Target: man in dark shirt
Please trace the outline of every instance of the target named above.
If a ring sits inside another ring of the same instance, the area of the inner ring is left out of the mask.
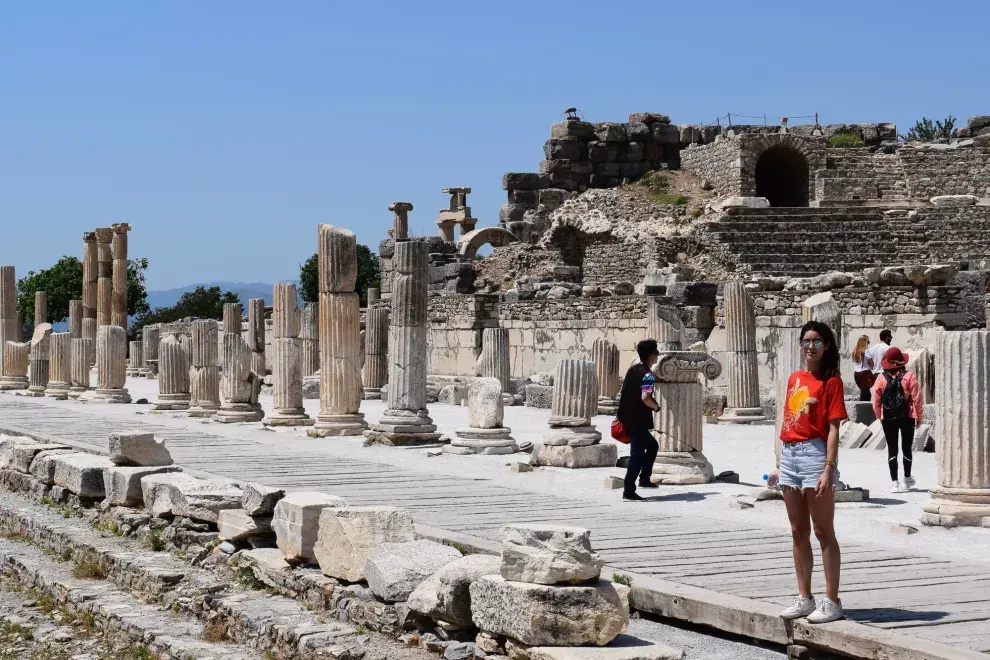
[[[621,391],[617,417],[624,425],[630,438],[630,457],[624,483],[623,499],[636,501],[644,499],[636,493],[637,480],[640,487],[647,488],[657,488],[650,480],[659,445],[651,433],[653,426],[653,413],[660,409],[653,396],[655,379],[651,370],[659,358],[658,343],[654,340],[650,339],[639,342],[636,348],[641,363],[631,366],[625,375]]]

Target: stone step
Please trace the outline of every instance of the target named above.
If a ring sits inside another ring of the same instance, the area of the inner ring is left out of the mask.
[[[745,242],[725,243],[726,247],[730,252],[741,255],[746,255],[748,259],[775,255],[792,258],[804,255],[820,255],[831,258],[846,257],[850,260],[890,265],[889,255],[879,253],[872,255],[870,250],[864,250],[862,244],[853,244],[836,240],[807,241],[799,243],[795,242]],[[915,256],[923,254],[923,245],[902,242],[898,244],[897,257],[899,264],[910,255]]]
[[[833,242],[852,243],[859,242],[870,244],[877,242],[880,236],[877,231],[860,231],[843,232],[771,231],[723,231],[713,232],[716,239],[720,242],[728,244],[773,242],[778,243],[803,242]],[[881,235],[884,241],[889,241],[895,239],[902,242],[919,242],[917,232],[897,231],[899,232],[885,232]]]
[[[860,207],[852,205],[848,206],[822,207],[771,207],[765,208],[733,207],[728,210],[729,215],[742,216],[764,216],[771,217],[783,215],[791,215],[801,217],[813,216],[860,215],[864,217],[883,218],[882,210],[864,210]]]

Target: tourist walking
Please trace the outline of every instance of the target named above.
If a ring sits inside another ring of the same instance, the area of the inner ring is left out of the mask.
[[[622,386],[617,414],[617,419],[623,424],[630,439],[630,457],[624,482],[623,499],[636,501],[644,499],[636,493],[637,485],[643,488],[658,488],[650,481],[659,446],[651,432],[653,425],[653,412],[660,408],[654,399],[655,377],[651,370],[659,358],[658,344],[654,339],[640,341],[636,347],[640,362],[631,366],[625,375]]]
[[[793,556],[799,594],[794,603],[779,615],[786,620],[807,616],[809,623],[824,623],[843,618],[843,609],[839,598],[840,550],[834,531],[834,491],[838,476],[837,468],[839,423],[847,418],[839,369],[839,355],[832,330],[822,322],[810,321],[801,328],[800,345],[805,367],[789,376],[784,403],[780,438],[782,442],[777,480],[781,487],[792,532]],[[826,586],[824,598],[817,602],[811,591],[814,558],[810,541],[812,527],[821,547]]]
[[[868,349],[866,356],[868,362],[875,376],[883,372],[880,363],[889,347],[892,340],[892,334],[890,330],[885,329],[880,332],[879,337],[880,341]]]
[[[871,397],[870,391],[872,386],[875,381],[875,376],[867,356],[869,345],[869,335],[862,335],[857,342],[851,356],[854,363],[854,379],[855,383],[860,390],[860,401],[870,401]]]
[[[912,469],[914,434],[923,417],[923,405],[918,381],[913,373],[905,369],[909,355],[892,346],[881,360],[882,374],[877,377],[872,389],[872,405],[876,416],[881,422],[887,445],[888,466],[892,482],[891,493],[898,493],[910,490],[916,483],[911,474]],[[900,436],[904,476],[903,483],[898,481],[898,436]]]

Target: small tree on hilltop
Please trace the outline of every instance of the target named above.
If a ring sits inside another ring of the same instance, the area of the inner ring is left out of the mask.
[[[367,288],[380,287],[380,264],[379,259],[366,245],[357,244],[357,280],[355,289],[359,295],[362,307],[367,304]],[[317,302],[319,297],[318,280],[318,254],[314,254],[300,266],[300,293],[304,302]]]
[[[183,293],[175,305],[166,307],[159,307],[139,315],[132,325],[132,330],[136,332],[146,325],[175,322],[188,317],[194,318],[219,320],[222,316],[224,303],[240,303],[238,295],[230,291],[222,292],[218,286],[206,287],[198,286],[195,290]]]
[[[956,118],[950,114],[942,121],[933,121],[925,117],[916,122],[915,126],[905,135],[901,136],[903,140],[910,141],[933,142],[938,140],[956,138],[958,130],[955,127]]]

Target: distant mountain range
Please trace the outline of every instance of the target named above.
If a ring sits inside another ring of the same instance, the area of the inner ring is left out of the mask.
[[[158,291],[149,291],[147,297],[148,304],[152,309],[174,305],[184,293],[195,290],[199,286],[208,287],[217,286],[224,292],[230,291],[238,295],[242,304],[246,306],[248,300],[252,298],[264,298],[266,305],[272,305],[272,297],[273,285],[264,283],[251,283],[218,281],[214,282],[193,284],[183,287]]]

